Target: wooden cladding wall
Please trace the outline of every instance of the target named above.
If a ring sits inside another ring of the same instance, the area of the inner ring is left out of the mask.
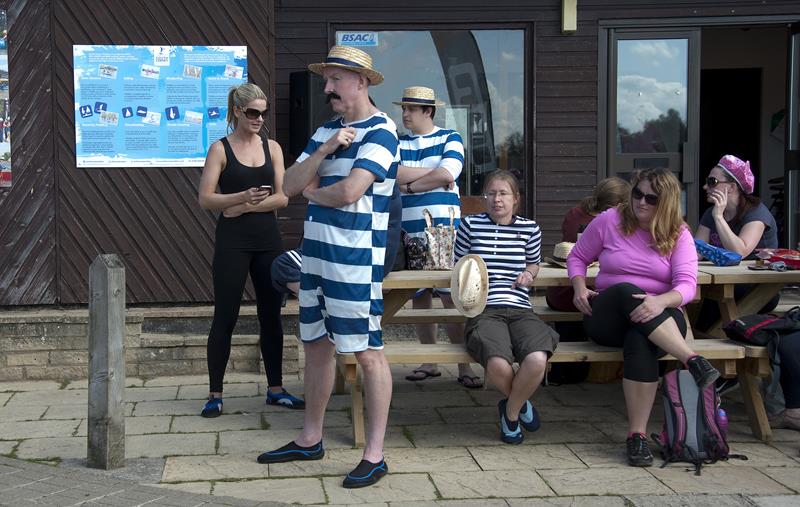
[[[693,0],[581,0],[578,4],[578,32],[569,36],[560,34],[561,0],[497,0],[487,7],[485,0],[412,0],[401,5],[394,0],[331,0],[325,3],[313,0],[0,0],[9,13],[9,57],[14,187],[0,190],[0,306],[86,303],[88,265],[100,253],[118,253],[126,263],[129,303],[212,301],[210,266],[214,236],[214,215],[199,209],[195,196],[201,170],[193,168],[76,169],[74,145],[72,44],[248,45],[250,80],[262,86],[275,105],[270,122],[283,149],[288,148],[289,74],[325,57],[334,24],[357,27],[379,25],[409,30],[420,24],[459,28],[522,23],[531,26],[527,102],[529,122],[526,141],[532,155],[526,169],[532,188],[526,210],[544,227],[545,251],[560,238],[560,223],[565,211],[590,191],[598,178],[597,137],[598,22],[603,19],[650,19],[753,15],[799,14],[797,0],[751,0],[700,2]],[[293,247],[301,233],[305,204],[300,198],[281,213],[285,244]]]
[[[77,169],[75,165],[72,44],[210,45],[247,45],[249,79],[262,87],[270,98],[274,97],[273,75],[273,0],[183,1],[149,0],[32,0],[12,3],[21,14],[14,24],[11,52],[12,103],[15,113],[14,188],[0,196],[3,213],[15,216],[12,225],[0,224],[3,249],[0,270],[3,284],[14,279],[12,290],[3,292],[0,304],[86,303],[89,299],[87,278],[89,264],[100,253],[119,253],[126,267],[128,303],[175,302],[205,302],[214,300],[210,267],[213,254],[215,215],[200,209],[196,201],[200,168],[137,168]],[[252,286],[248,285],[247,297],[253,298]]]
[[[374,0],[368,4],[354,0],[329,1],[320,8],[320,3],[310,0],[278,0],[276,7],[276,77],[277,137],[283,146],[288,146],[289,104],[289,73],[305,69],[306,65],[323,59],[333,36],[333,25],[362,29],[412,30],[419,26],[435,24],[438,29],[496,27],[507,24],[529,23],[533,28],[529,35],[533,40],[528,62],[533,68],[527,84],[527,109],[532,122],[528,126],[526,141],[533,156],[526,168],[527,181],[534,184],[527,203],[527,213],[538,221],[543,230],[545,254],[561,238],[560,226],[566,212],[592,190],[595,183],[604,176],[598,173],[597,148],[598,108],[598,22],[603,19],[652,19],[755,15],[796,14],[800,12],[796,1],[773,1],[768,4],[752,0],[702,2],[679,0],[579,0],[578,5],[578,31],[567,36],[560,32],[562,0],[494,1],[490,6],[483,0],[412,0],[399,5],[395,0]],[[379,86],[395,88],[399,98],[404,86],[423,83],[385,83]]]
[[[121,254],[126,266],[127,296],[130,302],[184,302],[213,300],[210,266],[213,250],[215,220],[212,214],[199,209],[196,199],[200,168],[101,169],[97,170],[76,169],[74,148],[72,44],[221,45],[246,45],[248,49],[248,71],[251,81],[262,86],[269,97],[274,97],[271,77],[273,65],[271,2],[255,0],[235,0],[227,2],[134,0],[55,1],[54,30],[57,42],[54,57],[54,86],[57,96],[57,172],[59,192],[59,288],[62,302],[83,302],[87,301],[86,269],[93,258],[102,251]]]
[[[9,26],[8,45],[10,79],[10,113],[13,124],[13,187],[0,189],[0,288],[0,305],[19,305],[50,304],[57,302],[56,215],[56,192],[54,188],[53,98],[50,84],[52,39],[50,31],[41,28],[48,25],[50,16],[49,2],[45,0],[18,0],[6,3]]]

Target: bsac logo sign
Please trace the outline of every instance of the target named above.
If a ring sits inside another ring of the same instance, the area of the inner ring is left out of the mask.
[[[378,36],[377,32],[337,32],[337,45],[354,46],[378,46]]]

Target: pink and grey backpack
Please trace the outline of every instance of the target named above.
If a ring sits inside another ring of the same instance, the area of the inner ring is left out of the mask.
[[[662,382],[662,397],[664,405],[664,426],[660,435],[653,434],[652,438],[659,444],[664,461],[662,468],[670,462],[680,461],[693,463],[695,467],[695,474],[700,476],[700,469],[703,464],[713,463],[719,460],[726,460],[729,456],[729,447],[726,440],[727,420],[722,421],[720,417],[720,399],[713,384],[700,391],[690,372],[686,370],[673,370],[664,375]]]

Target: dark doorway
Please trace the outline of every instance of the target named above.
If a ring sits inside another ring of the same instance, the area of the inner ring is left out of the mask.
[[[702,182],[710,171],[723,155],[732,154],[756,164],[760,159],[760,129],[762,72],[760,68],[740,68],[735,69],[701,69],[700,100],[700,121],[699,176]],[[699,187],[700,217],[708,205],[701,183]],[[758,195],[758,180],[756,180],[756,195]]]

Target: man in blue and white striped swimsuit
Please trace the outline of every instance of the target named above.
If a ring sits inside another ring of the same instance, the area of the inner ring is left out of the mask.
[[[396,175],[397,138],[394,123],[381,111],[365,119],[348,124],[341,118],[328,122],[317,130],[305,150],[298,159],[299,164],[341,128],[351,128],[356,131],[351,146],[323,160],[318,169],[320,190],[343,180],[356,168],[368,172],[375,180],[355,202],[341,206],[331,206],[315,201],[311,194],[304,226],[303,254],[299,295],[300,309],[300,336],[305,343],[328,337],[339,353],[361,352],[367,349],[382,349],[380,317],[382,313],[382,286],[389,205]]]
[[[402,193],[403,213],[402,227],[410,237],[425,236],[426,224],[423,213],[426,208],[431,214],[434,224],[450,225],[450,210],[455,215],[454,227],[458,228],[460,216],[460,200],[457,182],[464,165],[464,148],[461,135],[456,131],[434,126],[435,109],[444,105],[442,101],[436,100],[433,88],[413,86],[404,90],[402,100],[393,103],[401,106],[404,127],[411,133],[400,136],[400,163],[397,180]],[[422,290],[413,297],[412,304],[415,309],[431,309],[433,292],[437,293],[445,307],[454,308],[449,289]],[[458,382],[469,388],[482,388],[482,383],[468,364],[459,364]],[[441,375],[435,363],[424,363],[406,376],[407,380],[418,381]],[[424,344],[436,344],[437,324],[417,324],[416,329],[420,342]],[[452,343],[464,343],[464,326],[460,323],[446,324],[448,336]]]
[[[259,463],[272,463],[323,458],[324,450],[322,444],[323,418],[334,382],[333,347],[340,353],[355,353],[364,374],[367,409],[370,415],[363,461],[345,478],[344,487],[363,487],[377,482],[388,470],[383,458],[383,446],[392,388],[391,373],[382,349],[381,318],[383,311],[382,285],[390,201],[394,188],[399,157],[396,127],[390,118],[369,103],[368,86],[382,81],[383,77],[371,68],[369,56],[357,49],[334,45],[325,63],[308,66],[313,71],[322,73],[333,110],[342,116],[319,127],[302,154],[287,172],[284,187],[288,195],[303,194],[309,201],[305,223],[299,297],[300,309],[300,333],[304,346],[306,362],[304,383],[306,406],[303,431],[297,439],[283,447],[259,456]],[[360,61],[347,61],[348,56]]]

